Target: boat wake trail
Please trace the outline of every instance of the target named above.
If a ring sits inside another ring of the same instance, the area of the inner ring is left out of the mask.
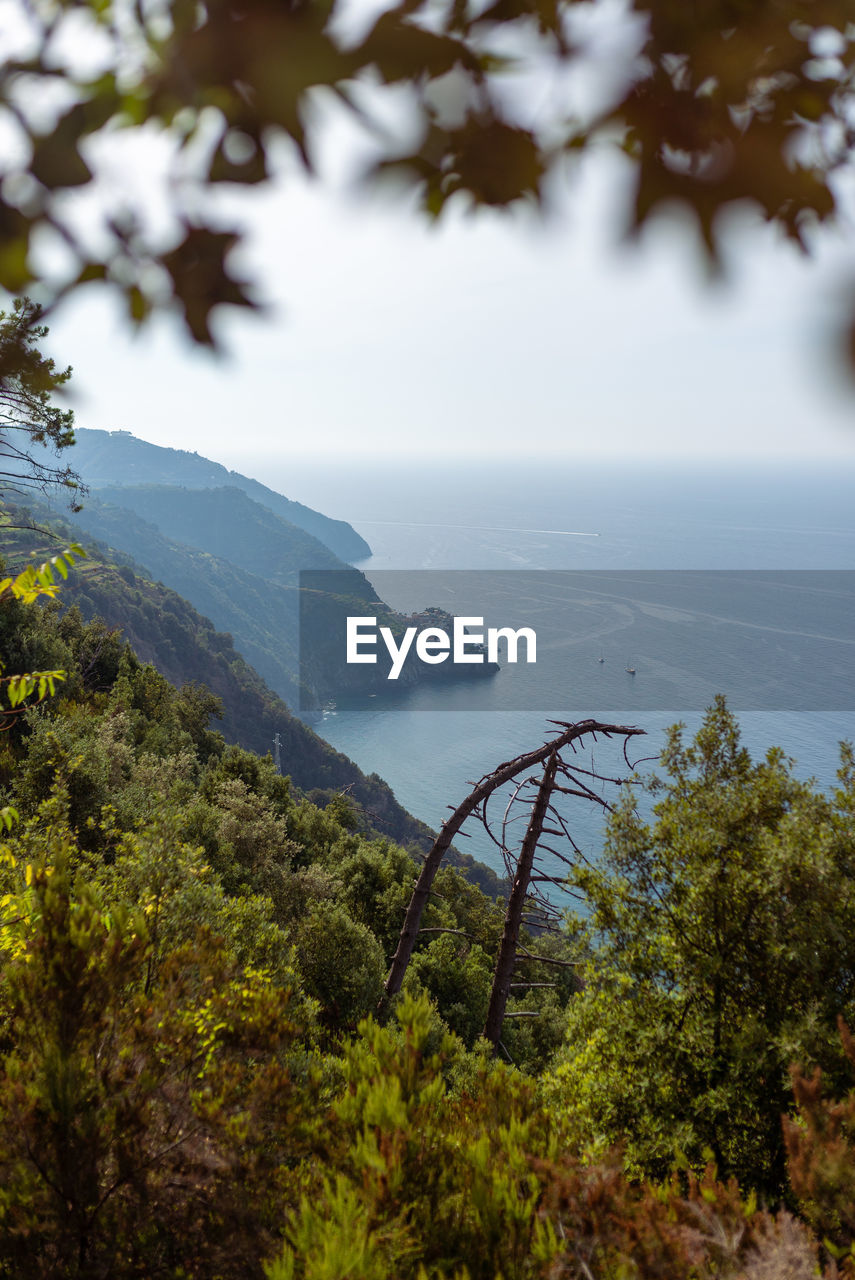
[[[356,522],[360,525],[376,525],[402,527],[428,528],[507,533],[514,534],[529,534],[597,538],[601,535],[597,532],[505,527],[507,526],[476,526],[465,524],[454,524],[430,522],[399,521],[387,520],[364,520],[360,519]]]

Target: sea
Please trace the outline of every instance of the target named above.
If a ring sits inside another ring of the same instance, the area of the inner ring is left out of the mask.
[[[519,570],[520,582],[546,571],[855,571],[855,434],[851,459],[830,464],[765,461],[680,462],[627,459],[604,462],[539,457],[492,458],[485,440],[485,456],[436,462],[424,459],[234,459],[231,463],[290,497],[351,523],[372,547],[372,555],[358,565],[383,595],[395,570]],[[365,770],[386,779],[404,807],[436,829],[479,778],[503,761],[541,744],[555,730],[549,720],[593,718],[642,727],[646,735],[631,742],[630,762],[642,773],[655,770],[668,725],[682,721],[687,737],[700,726],[706,690],[659,707],[636,697],[637,684],[610,687],[608,695],[598,688],[593,656],[590,683],[579,688],[572,705],[505,708],[495,693],[480,710],[455,688],[420,689],[415,697],[360,710],[328,709],[315,730]],[[743,743],[756,758],[779,745],[793,761],[796,774],[830,790],[835,784],[841,740],[855,741],[855,623],[836,636],[845,660],[826,681],[820,709],[793,710],[784,690],[776,709],[738,711]],[[602,807],[580,799],[565,815],[582,855],[595,860],[604,840]],[[612,778],[627,774],[619,745],[602,740],[586,747],[579,764]],[[503,874],[505,868],[495,841],[481,825],[473,822],[458,846]],[[712,668],[720,634],[699,615],[692,640],[702,657],[706,644]],[[601,795],[613,802],[618,788],[602,782]],[[619,665],[629,664],[622,651],[608,656]],[[624,706],[614,688],[628,689]]]

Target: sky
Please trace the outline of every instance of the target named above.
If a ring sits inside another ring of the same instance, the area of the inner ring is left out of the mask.
[[[730,220],[724,282],[709,282],[690,228],[675,213],[659,218],[635,249],[623,245],[618,211],[627,179],[626,161],[601,150],[556,191],[549,216],[453,213],[435,228],[394,200],[354,196],[339,160],[349,145],[333,128],[325,179],[312,183],[287,161],[275,190],[232,197],[223,210],[251,232],[246,262],[268,307],[262,317],[241,313],[217,326],[227,354],[219,357],[191,348],[174,318],[159,319],[135,336],[112,301],[96,288],[69,301],[51,320],[50,351],[74,368],[73,401],[79,426],[127,430],[154,443],[193,450],[234,465],[267,457],[449,458],[478,454],[503,458],[529,454],[607,458],[855,458],[855,391],[829,353],[845,284],[852,285],[854,230],[821,235],[807,260],[747,210]]]

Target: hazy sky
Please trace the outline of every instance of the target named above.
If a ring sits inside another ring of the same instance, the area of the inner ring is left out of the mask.
[[[825,235],[815,258],[805,260],[747,213],[734,226],[728,284],[707,284],[691,234],[675,217],[649,230],[639,251],[620,247],[615,196],[625,178],[620,162],[604,155],[593,159],[552,218],[457,215],[434,229],[390,201],[354,199],[332,183],[311,185],[292,171],[279,191],[234,203],[241,222],[254,228],[250,261],[271,309],[262,319],[243,314],[219,327],[230,355],[222,360],[191,349],[173,320],[161,320],[135,338],[118,318],[116,305],[94,293],[71,302],[52,319],[51,350],[73,368],[78,425],[128,430],[149,441],[194,450],[233,464],[248,455],[430,455],[542,453],[630,457],[634,454],[855,457],[855,400],[829,353],[829,334],[844,284],[851,284],[852,241]]]

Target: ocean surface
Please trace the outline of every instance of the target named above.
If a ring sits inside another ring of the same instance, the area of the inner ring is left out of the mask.
[[[722,465],[600,464],[547,460],[385,463],[240,460],[241,468],[289,496],[352,523],[372,547],[372,557],[358,565],[370,579],[379,571],[428,569],[575,570],[855,570],[855,432],[852,462],[832,467],[744,464]],[[540,744],[550,731],[545,711],[504,710],[494,694],[487,710],[454,710],[455,689],[420,690],[410,702],[364,711],[330,711],[316,729],[362,767],[388,780],[401,804],[435,828],[472,783],[506,759]],[[826,686],[822,711],[744,711],[739,714],[744,743],[756,757],[776,744],[795,760],[798,776],[815,778],[824,789],[834,785],[841,740],[855,737],[855,667],[834,675],[840,689],[839,710]],[[628,691],[624,705],[601,705],[603,694],[593,670],[575,706],[555,705],[556,718],[594,718],[643,726],[647,737],[633,740],[632,759],[658,756],[665,727],[680,719],[691,734],[702,715],[677,704],[642,710]],[[580,800],[566,813],[581,850],[594,858],[602,841],[602,820],[594,806]],[[475,826],[459,846],[501,871],[500,855],[483,829]],[[613,776],[627,772],[618,750],[601,741],[585,763]],[[715,644],[715,637],[699,630],[699,643]]]

